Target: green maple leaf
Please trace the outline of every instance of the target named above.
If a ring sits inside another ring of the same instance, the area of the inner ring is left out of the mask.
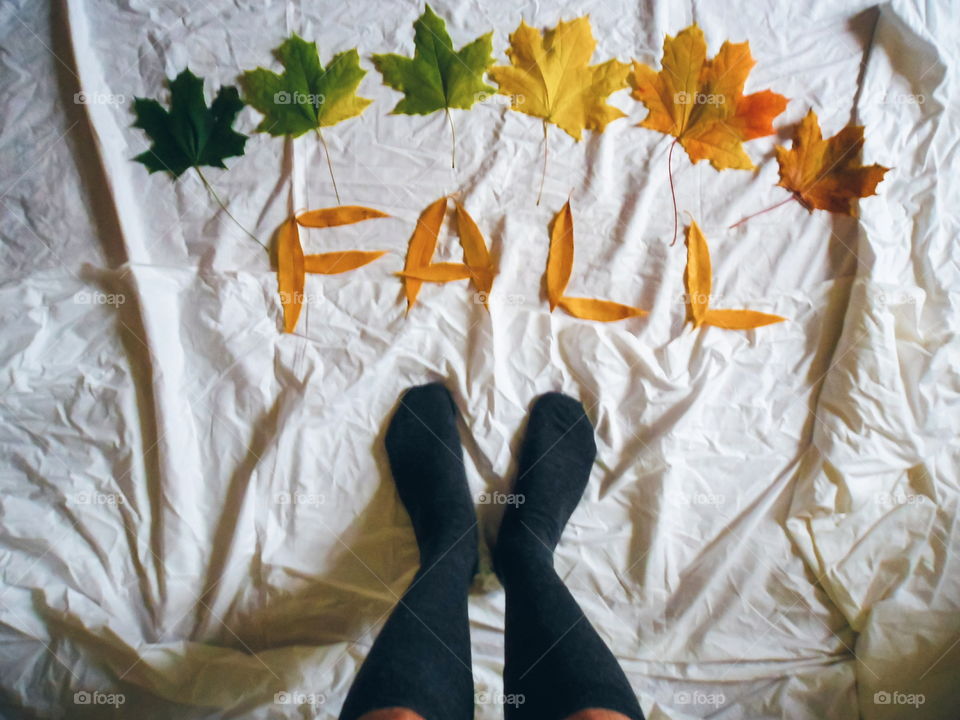
[[[495,95],[497,90],[483,81],[483,73],[495,62],[492,53],[492,32],[479,37],[455,52],[444,21],[436,15],[430,6],[426,5],[423,15],[414,22],[415,57],[410,58],[395,54],[373,55],[374,64],[382,75],[385,84],[404,93],[404,97],[390,113],[395,114],[428,114],[443,109],[450,124],[452,138],[451,157],[454,168],[456,139],[450,109],[469,109],[482,97]]]
[[[196,76],[187,68],[170,82],[170,111],[165,110],[156,100],[135,97],[134,108],[136,120],[133,126],[144,130],[153,142],[151,148],[132,159],[145,165],[150,173],[167,170],[175,179],[190,168],[203,165],[224,168],[223,160],[228,157],[243,156],[247,136],[233,130],[232,125],[244,105],[236,88],[231,86],[223,86],[208,109],[204,98],[203,79]]]
[[[483,74],[494,61],[492,54],[492,32],[481,36],[458,51],[454,51],[451,38],[447,32],[445,23],[427,4],[424,14],[414,22],[415,38],[415,51],[413,59],[395,54],[373,55],[374,63],[388,86],[403,92],[405,96],[391,112],[397,114],[428,114],[441,109],[469,109],[482,95],[495,95],[496,89],[483,82]]]
[[[321,65],[317,45],[293,34],[274,51],[285,71],[279,74],[261,67],[243,73],[240,82],[243,87],[246,101],[265,116],[256,130],[275,136],[297,137],[309,131],[336,124],[345,119],[359,115],[373,101],[356,95],[356,90],[366,71],[360,68],[358,51],[354,49],[334,55],[326,69]]]

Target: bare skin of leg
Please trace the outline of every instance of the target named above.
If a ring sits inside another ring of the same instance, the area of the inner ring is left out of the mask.
[[[369,712],[360,717],[359,720],[425,720],[422,716],[406,708],[386,708]]]
[[[359,720],[425,720],[420,715],[406,708],[388,708],[366,713]],[[616,712],[602,709],[585,709],[570,716],[565,720],[630,720],[625,716]]]
[[[626,716],[617,712],[603,709],[586,709],[569,716],[565,720],[631,720]]]

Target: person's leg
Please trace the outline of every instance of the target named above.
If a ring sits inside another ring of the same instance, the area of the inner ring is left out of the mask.
[[[404,708],[387,708],[389,709],[376,710],[365,714],[358,720],[425,720],[422,716],[414,712]],[[573,720],[592,720],[587,717],[582,719],[570,719]]]
[[[376,710],[365,714],[358,720],[425,720],[422,716],[414,712],[404,708],[387,708],[389,709]],[[582,719],[571,719],[574,720],[592,720],[587,718]]]
[[[471,720],[475,712],[467,606],[467,594],[477,563],[477,521],[463,466],[462,450],[456,424],[456,408],[448,392],[439,382],[410,389],[404,393],[386,434],[386,447],[398,493],[412,521],[420,553],[420,569],[382,629],[351,686],[340,715],[340,720]]]
[[[643,716],[635,695],[618,662],[582,612],[574,598],[554,570],[553,553],[568,519],[583,494],[596,454],[592,425],[579,402],[561,393],[549,393],[538,399],[531,411],[519,461],[518,474],[513,491],[519,502],[507,506],[493,555],[495,569],[506,591],[504,695],[521,701],[505,705],[506,720],[620,719],[642,720]]]

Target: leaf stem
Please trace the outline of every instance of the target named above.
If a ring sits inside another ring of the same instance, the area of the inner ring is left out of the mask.
[[[746,216],[737,222],[729,226],[730,229],[737,227],[751,219],[780,207],[789,202],[797,199],[795,194],[793,192],[788,198],[765,209]]]
[[[668,155],[668,174],[673,206],[674,224],[673,239],[671,243],[671,247],[675,245],[678,234],[678,209],[675,188],[672,171],[672,158],[673,152],[678,140],[676,139],[671,143]]]
[[[215,201],[227,216],[247,235],[265,250],[269,254],[269,249],[251,232],[236,219],[223,202],[198,166],[193,166],[204,186]]]
[[[336,182],[333,169],[330,152],[325,139],[320,129],[316,127],[316,132],[324,149],[329,172],[337,200],[338,205],[342,204]]]
[[[451,132],[451,168],[456,169],[455,161],[456,139],[456,133],[455,128],[449,108],[445,108],[445,113],[450,126]]]
[[[544,158],[542,174],[536,205],[539,206],[542,198],[542,194],[544,186],[547,167],[548,153],[549,144],[548,143],[548,125],[546,120],[543,120],[543,126]]]

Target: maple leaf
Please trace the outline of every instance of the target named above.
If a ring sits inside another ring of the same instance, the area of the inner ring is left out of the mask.
[[[628,81],[633,89],[632,96],[647,107],[649,114],[640,125],[675,137],[694,163],[707,158],[715,169],[752,169],[754,165],[742,148],[742,142],[773,134],[772,120],[785,109],[788,99],[767,89],[747,96],[742,94],[744,83],[754,65],[748,42],[738,43],[725,42],[713,60],[706,59],[706,44],[701,29],[695,24],[679,32],[676,37],[666,36],[663,45],[662,69],[658,72],[635,60]]]
[[[285,70],[279,74],[261,67],[243,72],[241,79],[246,101],[265,116],[256,129],[274,136],[297,137],[309,131],[337,124],[343,120],[359,115],[373,101],[356,95],[356,89],[366,73],[359,65],[359,57],[356,48],[334,55],[326,69],[320,63],[318,50],[315,42],[307,42],[294,33],[274,51]]]
[[[316,254],[304,254],[300,238],[299,227],[326,228],[356,223],[372,219],[390,217],[384,213],[375,209],[358,206],[339,206],[305,212],[287,219],[280,227],[277,237],[277,262],[278,288],[284,315],[284,332],[292,333],[296,326],[304,303],[305,274],[338,274],[364,266],[384,255],[388,251],[338,251]]]
[[[567,22],[562,21],[553,29],[542,34],[522,21],[517,30],[510,35],[510,48],[506,51],[512,65],[492,67],[488,74],[499,86],[499,92],[511,97],[511,108],[555,124],[579,141],[584,129],[602,131],[610,121],[626,116],[622,111],[606,103],[607,95],[627,86],[626,77],[630,66],[613,59],[599,65],[588,66],[596,45],[587,16]]]
[[[484,72],[494,61],[492,54],[492,33],[487,33],[455,52],[444,21],[427,4],[423,15],[414,22],[415,51],[413,59],[396,54],[374,54],[373,60],[386,85],[404,93],[405,97],[398,102],[390,114],[426,115],[443,109],[450,124],[453,148],[456,142],[454,125],[449,109],[470,109],[478,99],[496,91],[482,80]],[[452,149],[452,166],[455,166],[455,157]]]
[[[688,228],[687,239],[687,263],[685,275],[689,311],[695,327],[710,325],[727,329],[751,329],[787,320],[783,317],[744,309],[710,309],[712,286],[712,271],[709,251],[705,237],[695,221]]]
[[[876,194],[875,189],[889,168],[878,165],[863,166],[860,162],[860,151],[864,143],[864,130],[862,126],[848,125],[830,139],[823,140],[817,116],[812,108],[801,122],[790,150],[778,145],[775,149],[780,171],[779,185],[793,192],[799,201],[811,211],[815,208],[855,216],[857,211],[856,199]]]
[[[558,306],[571,315],[583,319],[607,322],[646,315],[646,311],[638,308],[606,300],[568,296],[564,294],[572,272],[574,255],[574,229],[572,212],[569,200],[554,218],[552,225],[546,272],[546,285],[549,305],[551,313]]]
[[[510,48],[506,51],[512,65],[492,67],[488,74],[499,86],[499,92],[510,97],[511,109],[541,118],[544,130],[544,165],[538,200],[539,205],[546,173],[547,155],[547,123],[555,124],[579,142],[584,129],[602,131],[612,121],[626,115],[605,101],[610,94],[627,86],[628,65],[613,59],[598,65],[588,66],[596,46],[589,20],[586,16],[567,22],[562,21],[553,29],[541,33],[523,22],[510,37]]]
[[[153,142],[149,150],[132,159],[147,166],[149,173],[167,171],[176,179],[192,167],[209,194],[229,218],[248,236],[269,253],[267,247],[232,214],[203,173],[200,165],[225,169],[224,158],[243,155],[247,136],[233,130],[232,126],[239,112],[244,106],[235,87],[225,86],[220,89],[211,105],[207,107],[203,91],[203,79],[196,76],[187,68],[169,83],[170,91],[170,111],[166,110],[155,100],[136,97],[134,104],[135,121],[133,126],[144,130]]]
[[[232,126],[237,115],[244,106],[235,87],[222,86],[211,106],[207,107],[203,91],[203,80],[186,69],[170,82],[170,111],[166,110],[155,100],[136,97],[134,104],[136,119],[133,126],[144,130],[153,142],[151,148],[132,159],[148,167],[149,172],[168,171],[175,179],[190,168],[198,168],[202,165],[225,169],[223,161],[226,157],[243,156],[247,136],[233,130]]]
[[[294,33],[275,50],[275,54],[285,70],[279,74],[261,67],[243,72],[240,82],[243,87],[246,101],[265,116],[256,129],[274,136],[298,137],[311,130],[316,132],[324,148],[331,179],[338,203],[340,199],[329,151],[321,129],[359,115],[373,100],[357,96],[356,91],[366,71],[360,68],[358,52],[355,48],[335,55],[325,69],[321,64],[316,43],[307,42]]]

